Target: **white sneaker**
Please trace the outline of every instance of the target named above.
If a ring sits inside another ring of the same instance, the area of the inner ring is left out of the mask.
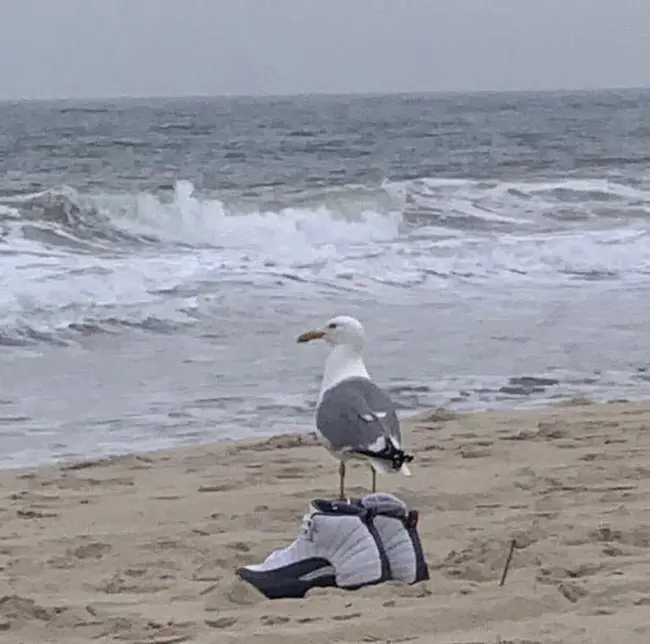
[[[353,504],[342,501],[315,500],[310,504],[308,512],[304,515],[299,536],[292,544],[269,555],[263,563],[241,567],[236,572],[241,578],[250,583],[269,598],[303,597],[310,588],[336,586],[351,590],[390,579],[388,561],[372,520],[375,510],[366,508],[363,504]],[[389,529],[385,528],[387,536],[392,534]],[[396,539],[391,536],[391,544]]]

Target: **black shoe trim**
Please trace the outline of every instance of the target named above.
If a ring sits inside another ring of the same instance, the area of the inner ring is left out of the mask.
[[[410,510],[407,519],[403,522],[411,540],[414,550],[416,562],[416,574],[415,583],[427,580],[430,578],[428,566],[424,554],[422,545],[417,528],[419,517],[419,513],[415,510]]]
[[[381,577],[376,583],[387,581],[392,579],[392,573],[388,556],[386,552],[378,531],[373,521],[374,513],[366,514],[365,522],[367,527],[375,542],[379,555],[381,563]]]
[[[316,576],[306,580],[300,579],[303,575],[312,574],[323,568],[332,568],[332,564],[326,558],[310,558],[278,568],[269,570],[252,570],[245,567],[237,569],[236,574],[242,579],[252,585],[269,599],[290,598],[302,598],[311,589],[317,587],[331,587],[336,586],[335,573],[324,572],[323,576]]]

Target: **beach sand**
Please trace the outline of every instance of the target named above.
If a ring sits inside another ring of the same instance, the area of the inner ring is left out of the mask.
[[[220,444],[0,473],[0,643],[5,644],[111,642],[171,644],[372,642],[546,644],[647,644],[650,640],[650,402],[600,405],[578,400],[541,410],[459,414],[438,410],[404,423],[406,442],[416,455],[412,477],[379,476],[380,489],[395,493],[421,512],[420,530],[431,571],[430,581],[410,587],[390,583],[354,592],[318,589],[302,600],[266,600],[232,574],[237,565],[262,561],[272,550],[293,541],[310,499],[337,494],[337,463],[309,436],[279,436],[263,441]],[[349,467],[349,493],[363,494],[370,480],[367,467]],[[503,588],[498,583],[511,538],[518,539],[511,570]]]

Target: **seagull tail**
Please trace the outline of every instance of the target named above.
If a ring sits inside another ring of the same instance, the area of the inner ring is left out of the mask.
[[[371,467],[377,472],[383,474],[393,473],[398,472],[406,476],[411,476],[412,474],[410,470],[406,464],[402,464],[402,466],[398,469],[393,468],[385,461],[381,461],[376,458],[371,458],[370,463]]]

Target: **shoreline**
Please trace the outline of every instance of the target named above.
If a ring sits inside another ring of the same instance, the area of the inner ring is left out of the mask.
[[[306,428],[313,425],[312,421],[303,425],[295,424],[296,430],[282,433],[255,433],[242,438],[201,439],[196,442],[162,446],[148,449],[132,448],[126,446],[122,449],[110,449],[102,454],[87,454],[72,456],[51,456],[30,464],[16,464],[0,463],[0,474],[42,468],[73,464],[80,462],[117,459],[140,454],[145,455],[189,449],[197,449],[203,447],[214,448],[224,445],[263,441],[278,436],[302,436],[314,434],[314,430]],[[481,406],[467,408],[451,405],[444,407],[397,410],[400,422],[408,425],[427,415],[433,409],[442,409],[458,415],[467,415],[489,413],[516,413],[543,410],[549,408],[588,404],[634,403],[650,399],[640,393],[636,396],[630,395],[623,398],[614,398],[604,395],[600,397],[586,396],[580,393],[575,393],[555,398],[523,399],[517,404],[498,405],[487,403]]]
[[[262,561],[272,550],[289,544],[297,535],[301,518],[311,499],[337,496],[337,465],[311,434],[290,434],[206,444],[1,471],[0,544],[0,641],[98,642],[204,643],[385,642],[405,637],[414,642],[483,642],[531,640],[540,644],[569,641],[611,644],[610,630],[617,629],[617,643],[648,641],[647,607],[650,601],[650,510],[646,500],[650,491],[650,401],[596,403],[575,399],[540,408],[476,412],[428,411],[402,421],[406,447],[415,454],[412,477],[378,476],[378,490],[394,492],[421,513],[420,532],[431,573],[430,581],[411,587],[384,584],[352,593],[335,590],[317,591],[302,600],[266,600],[232,574],[237,566]],[[349,494],[364,494],[370,479],[366,465],[349,465]],[[518,541],[506,585],[497,587],[510,539]]]

